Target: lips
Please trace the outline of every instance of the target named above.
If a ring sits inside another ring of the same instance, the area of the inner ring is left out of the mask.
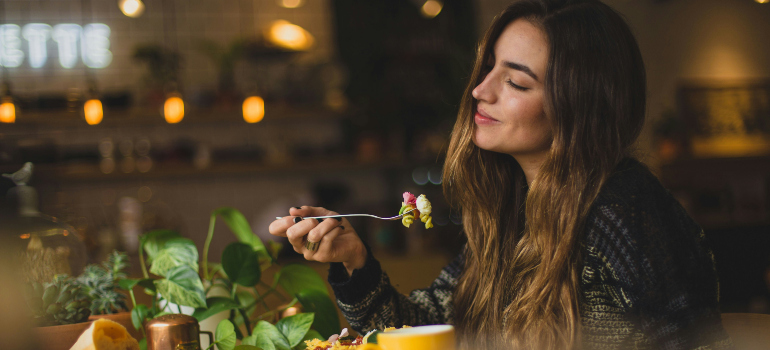
[[[496,119],[492,118],[482,110],[478,109],[474,116],[474,120],[476,124],[481,125],[490,125],[500,123],[500,121]]]

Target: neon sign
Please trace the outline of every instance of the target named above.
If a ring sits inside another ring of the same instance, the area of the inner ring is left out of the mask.
[[[0,65],[11,68],[18,67],[23,63],[25,54],[22,50],[23,44],[22,38],[27,41],[27,48],[29,65],[33,68],[40,68],[44,66],[48,58],[48,40],[52,39],[57,45],[59,64],[64,68],[73,68],[78,62],[78,40],[80,44],[80,58],[85,65],[90,68],[103,68],[109,65],[112,59],[112,54],[109,50],[110,46],[110,29],[107,25],[99,23],[86,24],[83,28],[79,25],[67,23],[53,26],[41,23],[31,23],[20,27],[14,24],[8,24],[0,25]]]

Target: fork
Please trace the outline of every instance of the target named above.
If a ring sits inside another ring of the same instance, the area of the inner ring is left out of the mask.
[[[383,220],[396,220],[400,219],[405,215],[414,211],[414,208],[400,214],[396,216],[390,217],[381,217],[369,214],[345,214],[325,216],[301,217],[302,220],[307,219],[323,219],[330,218],[353,217],[370,217]],[[276,219],[281,219],[285,217],[276,217]]]

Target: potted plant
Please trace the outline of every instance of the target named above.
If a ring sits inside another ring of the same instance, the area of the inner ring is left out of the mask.
[[[135,61],[146,65],[147,69],[147,73],[144,77],[147,104],[151,107],[156,107],[161,106],[166,98],[167,89],[178,81],[178,73],[182,63],[182,57],[178,52],[157,44],[148,43],[138,45],[134,50],[132,57]]]
[[[145,279],[123,279],[122,285],[129,290],[133,304],[132,319],[136,328],[141,329],[144,321],[164,314],[182,312],[182,306],[192,307],[192,315],[200,322],[225,311],[227,319],[217,323],[217,332],[228,323],[232,325],[235,338],[242,340],[243,344],[271,348],[266,342],[271,342],[281,348],[288,344],[295,348],[305,337],[326,338],[339,331],[339,320],[335,306],[329,295],[323,280],[312,268],[301,264],[282,265],[276,260],[282,246],[271,241],[267,247],[252,230],[244,216],[234,208],[224,207],[211,213],[208,235],[205,241],[200,268],[198,264],[198,251],[193,242],[173,231],[163,230],[151,231],[140,238],[139,258]],[[222,218],[238,240],[224,248],[221,263],[210,263],[207,258],[217,218]],[[153,299],[149,306],[136,303],[132,289],[140,285]],[[299,305],[306,313],[279,319],[284,310]],[[264,299],[272,295],[283,301],[280,307],[270,307]],[[266,281],[262,273],[268,269],[275,269],[273,280]],[[220,350],[230,349],[217,341]],[[218,296],[211,296],[214,290],[221,292]],[[150,278],[151,273],[160,278]]]
[[[243,39],[236,39],[228,45],[221,45],[218,41],[212,40],[200,40],[198,44],[199,51],[207,56],[218,69],[218,82],[214,100],[217,105],[229,109],[240,104],[240,97],[236,90],[235,73],[236,62],[243,57],[245,42]]]
[[[83,273],[76,279],[90,300],[90,307],[91,315],[88,320],[94,320],[102,318],[107,318],[124,326],[134,338],[141,338],[141,333],[132,327],[131,316],[127,303],[127,296],[121,292],[120,281],[127,277],[125,270],[128,266],[128,256],[124,252],[113,251],[102,264],[93,264],[86,266]]]
[[[61,274],[55,276],[51,282],[43,284],[33,281],[29,286],[29,291],[25,295],[27,304],[32,312],[34,322],[37,326],[35,330],[38,342],[41,348],[53,350],[64,349],[69,349],[83,331],[89,327],[88,318],[90,314],[90,301],[79,283],[67,275]]]

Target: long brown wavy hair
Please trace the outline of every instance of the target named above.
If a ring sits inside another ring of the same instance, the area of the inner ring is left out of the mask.
[[[462,347],[474,349],[516,348],[567,349],[580,348],[580,241],[585,219],[602,186],[620,160],[629,155],[644,122],[646,97],[646,79],[643,61],[636,41],[629,27],[618,13],[596,0],[522,0],[513,4],[496,18],[479,44],[474,68],[461,103],[444,166],[444,191],[449,201],[462,210],[464,231],[467,236],[465,266],[454,295],[455,319]],[[511,155],[482,150],[473,143],[475,102],[471,92],[489,72],[484,63],[489,60],[495,42],[507,25],[517,19],[525,19],[542,30],[550,44],[545,81],[544,111],[552,129],[553,139],[549,152],[536,177],[528,187],[522,168]]]

